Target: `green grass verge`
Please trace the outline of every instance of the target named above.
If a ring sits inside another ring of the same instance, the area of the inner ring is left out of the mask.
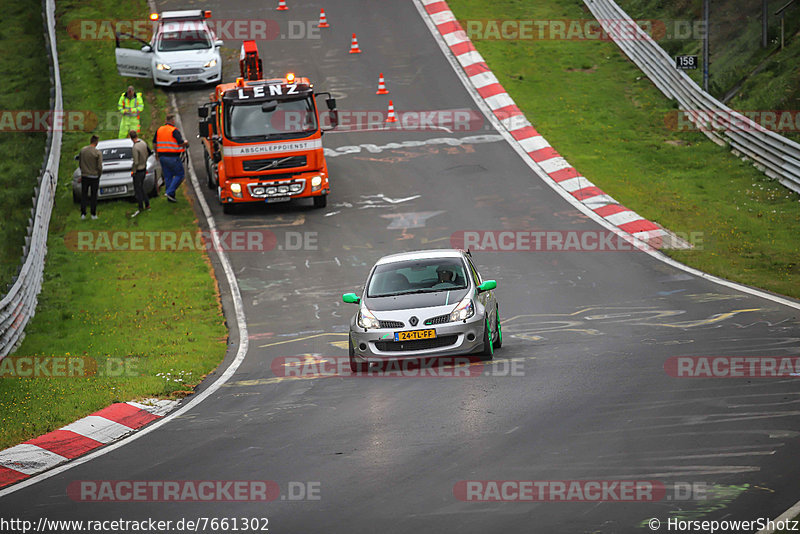
[[[75,168],[74,155],[88,142],[89,132],[65,133],[56,206],[51,223],[44,283],[36,315],[27,328],[25,339],[16,356],[90,357],[102,371],[110,363],[124,362],[126,371],[117,377],[105,373],[83,378],[0,379],[0,449],[60,427],[115,402],[155,397],[177,397],[186,393],[221,362],[225,352],[227,334],[207,256],[200,251],[174,252],[76,252],[66,238],[81,230],[197,231],[195,217],[186,195],[179,194],[180,204],[168,204],[163,196],[152,201],[152,210],[130,220],[137,204],[124,201],[102,202],[98,208],[99,220],[81,221],[71,195],[71,175]],[[112,41],[82,41],[71,38],[65,30],[71,20],[146,17],[148,11],[144,0],[121,3],[111,0],[60,0],[57,4],[60,57],[65,109],[91,110],[101,118],[96,131],[101,138],[117,137],[117,124],[105,118],[108,111],[113,118],[118,97],[131,80],[117,76]],[[146,80],[133,83],[146,94],[146,108],[142,123],[144,138],[149,140],[165,114],[166,95]]]
[[[800,198],[697,132],[676,131],[673,120],[676,109],[612,43],[595,41],[504,41],[474,40],[475,45],[502,84],[538,130],[582,174],[627,207],[681,235],[700,235],[702,240],[694,250],[666,252],[682,262],[718,276],[800,298],[800,234],[796,231],[800,220]],[[536,3],[511,0],[498,0],[489,4],[480,0],[452,0],[448,1],[458,20],[485,19],[555,20],[592,18],[581,2],[574,0],[551,0]]]
[[[3,88],[0,92],[0,112],[4,115],[0,128],[0,211],[3,215],[0,219],[0,295],[4,295],[8,285],[19,270],[33,193],[43,162],[46,138],[45,133],[11,131],[15,111],[49,110],[49,76],[41,8],[37,2],[17,2],[0,10],[0,40],[3,44],[3,52],[0,56],[0,77],[3,81]]]

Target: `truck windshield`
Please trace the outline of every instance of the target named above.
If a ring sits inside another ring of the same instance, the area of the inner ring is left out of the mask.
[[[257,141],[300,138],[308,136],[318,129],[314,105],[311,96],[302,99],[292,100],[277,100],[275,109],[271,111],[265,111],[262,107],[263,101],[245,104],[239,103],[227,105],[225,116],[225,133],[228,138],[235,141]]]

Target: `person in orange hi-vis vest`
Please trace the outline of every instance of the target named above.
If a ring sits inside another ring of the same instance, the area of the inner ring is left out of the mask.
[[[185,172],[181,158],[189,144],[175,125],[175,116],[172,112],[166,115],[165,124],[158,128],[153,139],[157,159],[161,165],[166,189],[165,193],[168,201],[176,203],[175,193],[185,177]]]

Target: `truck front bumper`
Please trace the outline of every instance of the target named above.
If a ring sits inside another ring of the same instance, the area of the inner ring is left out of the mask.
[[[244,179],[233,179],[220,188],[220,202],[225,203],[262,202],[270,203],[286,201],[297,198],[315,197],[329,194],[330,190],[327,174],[318,172],[309,172],[278,179],[271,179],[268,175],[263,177]],[[238,192],[233,184],[238,184],[239,188]]]

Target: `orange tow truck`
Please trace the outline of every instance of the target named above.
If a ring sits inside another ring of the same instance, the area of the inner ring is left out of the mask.
[[[335,128],[338,122],[335,99],[327,92],[315,93],[310,79],[289,74],[282,78],[263,79],[261,59],[254,41],[244,41],[241,49],[240,64],[241,75],[236,82],[218,85],[208,102],[198,108],[200,137],[204,148],[204,160],[209,188],[216,189],[225,213],[234,213],[241,203],[273,203],[311,197],[315,208],[325,207],[330,189],[328,172],[321,141],[323,131],[316,103],[316,96],[327,95],[328,120],[325,129]]]

